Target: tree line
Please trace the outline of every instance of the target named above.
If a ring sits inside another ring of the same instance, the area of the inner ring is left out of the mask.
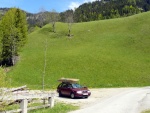
[[[47,12],[49,11],[41,11],[37,14],[31,14],[27,13],[28,21],[28,22],[31,27],[36,26],[43,27],[41,26],[45,25],[49,23],[49,16],[54,14],[57,15],[57,21],[62,22],[67,22],[66,16],[70,13],[73,14],[73,21],[76,22],[84,22],[91,21],[108,19],[124,17],[129,16],[140,13],[149,11],[150,9],[150,0],[97,0],[97,1],[86,3],[83,4],[74,10],[67,10],[63,12],[59,13],[54,10]],[[41,19],[44,22],[42,23],[41,24]]]
[[[98,20],[110,19],[115,18],[124,17],[136,14],[143,12],[149,11],[150,9],[150,0],[97,0],[97,1],[90,3],[92,2],[82,4],[82,5],[75,9],[74,14],[74,21],[77,22],[84,22]],[[61,13],[60,12],[61,20],[62,21],[64,21],[63,16],[64,13],[67,13],[65,12]]]
[[[72,13],[73,15],[73,21],[76,22],[84,22],[98,20],[110,19],[115,18],[124,17],[136,14],[143,12],[149,11],[150,9],[150,0],[97,0],[97,1],[86,3],[83,4],[74,10],[67,10],[63,12],[59,13],[54,10],[48,11],[44,10],[44,8],[42,9],[40,9],[39,13],[35,14],[29,13],[24,11],[22,11],[26,13],[28,25],[28,28],[31,28],[37,26],[41,27],[53,21],[53,20],[61,22],[67,22],[66,15],[67,17],[68,13]],[[1,10],[4,10],[4,12],[8,11],[8,8],[1,8],[0,7],[0,12],[2,12]],[[2,14],[0,13],[0,20],[4,14]],[[55,21],[53,24],[54,25]]]

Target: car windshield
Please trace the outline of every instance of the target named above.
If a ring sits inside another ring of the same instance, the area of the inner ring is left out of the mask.
[[[73,86],[71,87],[76,88],[82,88],[82,86],[76,83],[75,83],[71,85]]]

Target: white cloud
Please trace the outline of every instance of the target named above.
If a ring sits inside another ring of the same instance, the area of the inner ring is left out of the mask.
[[[84,4],[85,3],[96,1],[97,0],[84,0]]]
[[[90,2],[97,1],[95,0],[85,0],[81,2],[71,2],[69,6],[68,5],[69,9],[75,10],[74,9],[79,7],[81,4]]]
[[[69,6],[69,9],[75,10],[73,9],[78,8],[81,4],[77,2],[71,2]]]

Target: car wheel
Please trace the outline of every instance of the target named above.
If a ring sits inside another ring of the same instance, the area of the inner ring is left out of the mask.
[[[59,97],[62,97],[61,91],[59,91]]]
[[[73,94],[72,92],[70,96],[73,100],[75,97],[74,92]]]

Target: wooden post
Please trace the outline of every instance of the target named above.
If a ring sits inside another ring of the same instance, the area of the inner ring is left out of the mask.
[[[20,107],[22,111],[21,113],[27,113],[27,106],[28,102],[27,99],[23,99],[20,104]]]
[[[45,97],[43,100],[43,103],[45,106],[46,102]]]
[[[50,104],[50,108],[54,107],[54,96],[52,96],[48,98],[48,104]]]

